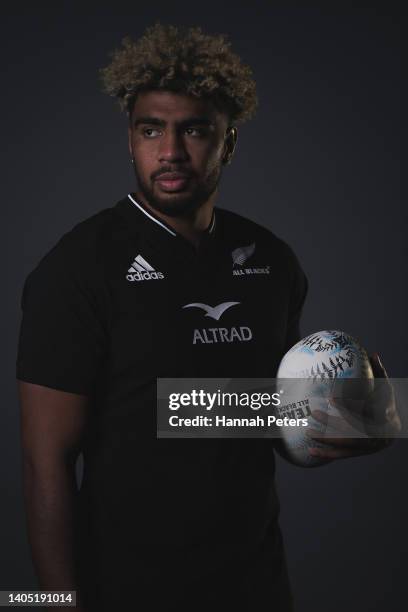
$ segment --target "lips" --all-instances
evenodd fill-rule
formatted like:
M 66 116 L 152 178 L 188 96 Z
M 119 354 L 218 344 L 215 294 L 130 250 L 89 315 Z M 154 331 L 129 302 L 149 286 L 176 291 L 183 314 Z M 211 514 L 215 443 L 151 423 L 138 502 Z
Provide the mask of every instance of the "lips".
M 164 173 L 157 177 L 156 181 L 164 191 L 178 191 L 184 188 L 187 184 L 189 180 L 190 176 L 186 174 L 178 172 L 174 172 L 170 173 Z

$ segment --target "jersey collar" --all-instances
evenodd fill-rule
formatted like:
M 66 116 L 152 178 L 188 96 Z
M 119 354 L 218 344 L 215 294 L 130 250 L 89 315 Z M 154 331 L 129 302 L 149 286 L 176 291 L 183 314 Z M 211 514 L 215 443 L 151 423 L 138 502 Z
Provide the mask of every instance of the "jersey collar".
M 185 247 L 191 250 L 195 250 L 192 244 L 177 232 L 164 221 L 156 216 L 153 211 L 147 209 L 136 197 L 134 193 L 129 193 L 118 205 L 119 210 L 123 213 L 127 221 L 133 227 L 136 223 L 140 228 L 142 225 L 144 234 L 150 236 L 155 242 L 172 247 Z M 211 244 L 215 244 L 218 233 L 218 223 L 216 219 L 216 213 L 213 209 L 212 219 L 208 227 L 203 233 L 200 243 L 199 251 L 211 248 Z
M 149 211 L 141 204 L 136 200 L 132 194 L 128 194 L 128 198 L 133 205 L 149 219 L 155 223 L 166 231 L 175 238 L 178 234 L 171 228 L 162 220 L 157 218 L 153 213 Z

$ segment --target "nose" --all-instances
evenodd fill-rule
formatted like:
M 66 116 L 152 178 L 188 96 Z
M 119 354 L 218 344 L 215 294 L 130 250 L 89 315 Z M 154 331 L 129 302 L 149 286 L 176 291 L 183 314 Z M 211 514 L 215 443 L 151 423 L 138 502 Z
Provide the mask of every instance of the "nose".
M 159 156 L 159 162 L 176 162 L 185 161 L 188 156 L 182 137 L 174 130 L 166 130 L 160 139 Z

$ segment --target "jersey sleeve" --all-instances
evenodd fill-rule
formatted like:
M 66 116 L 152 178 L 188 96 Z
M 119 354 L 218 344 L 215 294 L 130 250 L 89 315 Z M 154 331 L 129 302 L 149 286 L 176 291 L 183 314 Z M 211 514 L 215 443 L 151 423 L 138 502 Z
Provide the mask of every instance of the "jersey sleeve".
M 308 280 L 296 256 L 292 253 L 293 263 L 294 269 L 293 274 L 293 278 L 288 316 L 287 332 L 286 334 L 285 353 L 301 339 L 300 332 L 300 320 L 308 289 Z
M 21 303 L 23 313 L 19 338 L 17 361 L 17 379 L 72 393 L 91 395 L 106 354 L 107 346 L 106 324 L 97 297 L 97 290 L 79 257 L 72 257 L 62 249 L 51 252 L 27 278 L 24 285 Z

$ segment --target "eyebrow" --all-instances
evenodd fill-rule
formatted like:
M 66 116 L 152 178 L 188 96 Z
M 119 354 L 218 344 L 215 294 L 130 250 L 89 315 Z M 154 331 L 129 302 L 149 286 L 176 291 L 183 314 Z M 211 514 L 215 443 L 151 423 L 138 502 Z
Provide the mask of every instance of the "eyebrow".
M 188 125 L 200 125 L 209 127 L 214 125 L 214 122 L 208 118 L 202 117 L 196 117 L 192 117 L 184 120 L 177 123 L 178 127 L 184 127 Z M 134 120 L 133 125 L 135 127 L 142 125 L 155 125 L 161 127 L 165 127 L 167 122 L 156 117 L 143 116 L 145 117 L 139 117 Z

